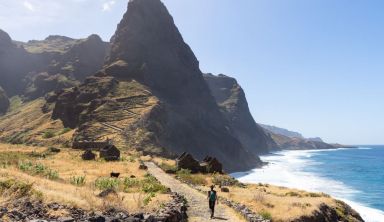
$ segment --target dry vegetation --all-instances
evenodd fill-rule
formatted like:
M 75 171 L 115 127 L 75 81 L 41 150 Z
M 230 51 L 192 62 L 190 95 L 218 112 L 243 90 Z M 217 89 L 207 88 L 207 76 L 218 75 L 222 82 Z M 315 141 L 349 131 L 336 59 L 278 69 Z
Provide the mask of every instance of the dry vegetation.
M 71 140 L 74 130 L 68 129 L 64 127 L 61 121 L 51 119 L 51 112 L 43 113 L 42 108 L 45 104 L 45 100 L 41 98 L 30 102 L 23 103 L 20 98 L 14 96 L 11 100 L 11 107 L 9 112 L 0 118 L 0 137 L 3 142 L 15 144 L 46 145 L 52 145 L 69 146 L 69 141 Z
M 337 213 L 341 215 L 344 213 L 339 208 L 340 202 L 332 198 L 326 194 L 309 192 L 266 184 L 243 184 L 230 176 L 225 174 L 192 174 L 184 169 L 179 171 L 176 171 L 175 176 L 181 180 L 199 186 L 203 190 L 208 190 L 209 185 L 215 184 L 218 195 L 225 198 L 245 205 L 255 212 L 259 213 L 261 215 L 266 219 L 273 219 L 273 221 L 282 222 L 292 221 L 303 216 L 308 216 L 312 215 L 314 211 L 319 209 L 319 206 L 323 203 L 336 209 Z M 165 171 L 168 170 L 175 170 L 175 161 L 159 158 L 155 158 L 152 160 Z M 230 192 L 222 192 L 218 187 L 222 185 L 229 188 Z
M 139 159 L 135 153 L 122 153 L 122 161 L 114 162 L 106 162 L 101 160 L 91 161 L 84 161 L 80 159 L 81 152 L 76 150 L 67 149 L 63 149 L 58 153 L 52 153 L 48 152 L 46 147 L 39 148 L 22 145 L 18 145 L 0 144 L 0 181 L 5 181 L 11 179 L 33 185 L 34 190 L 42 194 L 42 197 L 45 203 L 54 202 L 79 207 L 88 210 L 102 210 L 110 207 L 123 208 L 131 212 L 151 212 L 156 210 L 162 205 L 169 201 L 169 196 L 165 187 L 161 185 L 156 181 L 144 170 L 139 170 Z M 118 196 L 114 195 L 110 195 L 105 198 L 96 197 L 102 190 L 107 188 L 115 188 L 118 192 Z M 121 172 L 120 179 L 112 179 L 109 177 L 111 172 Z M 0 201 L 7 201 L 0 194 Z

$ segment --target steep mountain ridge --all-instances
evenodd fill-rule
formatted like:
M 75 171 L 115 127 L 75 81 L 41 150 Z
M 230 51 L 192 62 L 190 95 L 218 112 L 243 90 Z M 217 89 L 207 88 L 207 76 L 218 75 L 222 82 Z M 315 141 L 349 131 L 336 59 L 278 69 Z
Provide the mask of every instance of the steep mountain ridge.
M 233 135 L 233 130 L 216 103 L 207 85 L 199 68 L 199 63 L 189 46 L 185 43 L 172 18 L 163 4 L 160 0 L 131 0 L 128 5 L 128 10 L 119 24 L 111 43 L 111 51 L 103 69 L 98 72 L 92 77 L 87 78 L 83 84 L 77 87 L 57 93 L 53 101 L 53 117 L 62 120 L 66 126 L 77 128 L 74 138 L 76 143 L 88 140 L 96 140 L 101 141 L 107 138 L 119 143 L 122 147 L 139 149 L 149 153 L 173 156 L 186 151 L 201 159 L 207 155 L 214 156 L 224 163 L 225 168 L 230 171 L 243 170 L 262 165 L 260 159 L 246 149 L 242 145 Z M 114 129 L 115 133 L 110 133 L 101 137 L 97 135 L 105 131 L 105 127 Z M 135 91 L 143 92 L 138 95 L 131 95 Z M 125 117 L 131 113 L 131 118 Z
M 277 145 L 273 140 L 254 120 L 250 112 L 244 91 L 234 78 L 220 74 L 217 76 L 210 74 L 205 74 L 204 77 L 212 93 L 221 109 L 222 112 L 226 118 L 230 125 L 236 138 L 238 138 L 244 147 L 255 154 L 264 154 L 279 147 Z
M 9 96 L 20 95 L 24 96 L 27 100 L 32 100 L 45 95 L 48 91 L 57 90 L 66 87 L 77 85 L 76 81 L 81 81 L 94 73 L 101 68 L 109 49 L 109 44 L 104 42 L 96 35 L 92 35 L 84 39 L 74 39 L 62 36 L 50 36 L 43 40 L 32 40 L 26 43 L 12 41 L 11 37 L 5 32 L 0 29 L 0 71 L 2 74 L 0 77 L 0 84 Z

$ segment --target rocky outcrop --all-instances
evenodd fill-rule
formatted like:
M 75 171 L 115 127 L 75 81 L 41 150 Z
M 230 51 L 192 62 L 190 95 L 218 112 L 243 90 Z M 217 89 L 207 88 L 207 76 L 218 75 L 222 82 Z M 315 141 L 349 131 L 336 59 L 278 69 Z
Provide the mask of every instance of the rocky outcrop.
M 255 121 L 250 113 L 247 101 L 243 90 L 236 80 L 236 79 L 221 74 L 217 76 L 210 74 L 205 74 L 204 77 L 212 93 L 221 109 L 221 111 L 225 116 L 231 127 L 235 136 L 242 144 L 246 149 L 255 154 L 264 154 L 277 148 L 277 146 L 268 134 L 266 134 L 263 130 Z
M 10 105 L 10 102 L 7 95 L 4 90 L 0 87 L 0 114 L 2 114 L 6 113 Z

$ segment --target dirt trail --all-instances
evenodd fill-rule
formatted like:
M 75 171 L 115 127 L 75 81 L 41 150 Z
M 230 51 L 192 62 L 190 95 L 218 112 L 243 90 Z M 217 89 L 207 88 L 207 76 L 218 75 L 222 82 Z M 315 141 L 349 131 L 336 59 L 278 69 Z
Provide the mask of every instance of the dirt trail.
M 174 192 L 176 192 L 182 195 L 187 199 L 189 207 L 187 213 L 189 217 L 189 221 L 192 222 L 225 221 L 232 222 L 241 222 L 246 220 L 241 217 L 232 209 L 224 205 L 220 204 L 216 206 L 215 211 L 215 219 L 210 219 L 210 212 L 208 206 L 208 201 L 206 196 L 198 191 L 181 182 L 167 174 L 152 162 L 146 162 L 145 164 L 148 168 L 149 173 L 156 177 L 162 184 L 170 188 Z

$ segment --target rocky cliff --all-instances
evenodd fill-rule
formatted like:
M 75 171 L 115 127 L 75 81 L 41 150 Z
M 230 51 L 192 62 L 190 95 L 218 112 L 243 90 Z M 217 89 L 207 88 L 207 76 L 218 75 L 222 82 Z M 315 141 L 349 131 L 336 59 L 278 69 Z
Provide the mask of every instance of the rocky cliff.
M 186 151 L 201 159 L 208 155 L 217 157 L 224 165 L 226 170 L 232 171 L 248 169 L 262 164 L 258 157 L 244 148 L 234 134 L 231 125 L 221 112 L 204 79 L 199 67 L 199 63 L 189 46 L 185 43 L 172 18 L 163 4 L 160 0 L 132 0 L 111 41 L 111 51 L 103 69 L 88 79 L 78 87 L 63 91 L 54 96 L 53 118 L 62 119 L 65 125 L 78 128 L 75 134 L 75 141 L 112 139 L 126 147 L 140 149 L 147 153 L 152 153 L 173 156 Z
M 109 48 L 109 44 L 104 42 L 96 35 L 92 35 L 85 39 L 73 39 L 62 36 L 51 36 L 41 41 L 33 40 L 26 43 L 20 42 L 13 42 L 8 34 L 0 29 L 0 71 L 2 74 L 0 77 L 0 84 L 9 96 L 20 95 L 26 99 L 31 100 L 38 98 L 53 90 L 58 90 L 67 87 L 76 85 L 87 77 L 91 75 L 101 68 Z
M 303 137 L 300 133 L 295 132 L 285 129 L 273 126 L 261 124 L 266 134 L 268 134 L 274 141 L 279 149 L 288 150 L 299 150 L 322 149 L 328 149 L 341 148 L 343 147 L 348 148 L 353 146 L 347 146 L 339 144 L 333 144 L 325 143 L 322 139 L 318 137 L 312 138 L 307 138 Z
M 273 140 L 254 120 L 250 112 L 244 91 L 235 79 L 221 74 L 217 76 L 210 74 L 205 74 L 204 77 L 222 113 L 223 113 L 230 125 L 236 138 L 240 141 L 245 148 L 255 154 L 265 154 L 272 150 L 277 149 L 277 145 Z
M 7 95 L 4 90 L 0 87 L 0 114 L 2 114 L 6 113 L 9 107 L 10 103 Z

